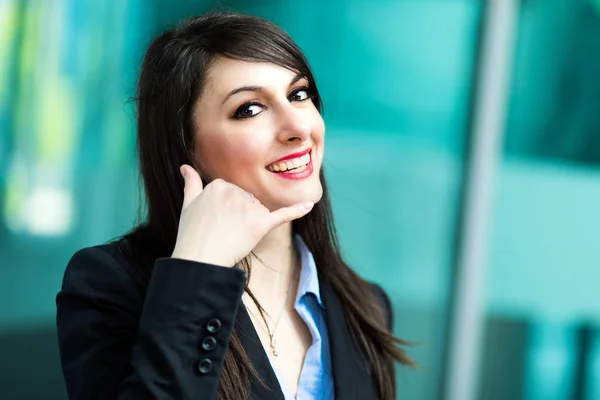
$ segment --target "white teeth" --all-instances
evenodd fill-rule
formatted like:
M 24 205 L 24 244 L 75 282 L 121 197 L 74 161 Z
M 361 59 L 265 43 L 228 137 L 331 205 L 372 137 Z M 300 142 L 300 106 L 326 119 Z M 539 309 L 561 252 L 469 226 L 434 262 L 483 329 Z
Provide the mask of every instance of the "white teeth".
M 267 169 L 273 172 L 283 172 L 287 170 L 296 169 L 302 167 L 306 165 L 310 162 L 310 154 L 305 154 L 304 156 L 296 158 L 292 160 L 288 160 L 277 163 L 274 163 L 268 166 Z

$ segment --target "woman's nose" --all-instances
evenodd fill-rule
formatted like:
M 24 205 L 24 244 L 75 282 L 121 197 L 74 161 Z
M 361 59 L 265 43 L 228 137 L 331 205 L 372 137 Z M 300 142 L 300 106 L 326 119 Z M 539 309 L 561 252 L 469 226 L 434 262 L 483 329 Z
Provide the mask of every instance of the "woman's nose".
M 301 111 L 295 108 L 291 104 L 280 109 L 280 123 L 278 131 L 278 139 L 282 142 L 288 143 L 289 142 L 304 142 L 310 135 L 311 131 L 311 127 L 308 120 Z

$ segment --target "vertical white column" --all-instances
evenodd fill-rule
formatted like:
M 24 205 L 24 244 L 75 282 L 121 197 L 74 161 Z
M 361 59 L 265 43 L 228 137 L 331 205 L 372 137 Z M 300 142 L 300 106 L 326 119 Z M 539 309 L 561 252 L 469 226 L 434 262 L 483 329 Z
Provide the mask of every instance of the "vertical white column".
M 517 0 L 487 0 L 483 26 L 474 103 L 469 164 L 465 185 L 465 197 L 460 245 L 458 251 L 453 308 L 450 315 L 451 323 L 444 396 L 445 400 L 476 400 L 480 368 L 481 342 L 485 312 L 485 298 L 484 293 L 487 246 L 491 215 L 495 173 L 501 152 L 507 104 L 507 97 L 513 53 Z

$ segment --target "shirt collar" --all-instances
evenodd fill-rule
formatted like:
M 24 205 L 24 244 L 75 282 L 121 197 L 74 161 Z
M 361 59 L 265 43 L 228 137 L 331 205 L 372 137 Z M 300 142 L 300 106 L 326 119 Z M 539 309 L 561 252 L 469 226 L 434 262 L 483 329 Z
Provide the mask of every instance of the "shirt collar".
M 298 304 L 299 300 L 307 293 L 312 293 L 315 297 L 319 305 L 323 308 L 325 308 L 321 300 L 317 268 L 312 254 L 299 234 L 295 234 L 293 239 L 295 247 L 300 257 L 301 267 L 298 288 L 296 298 L 294 304 Z

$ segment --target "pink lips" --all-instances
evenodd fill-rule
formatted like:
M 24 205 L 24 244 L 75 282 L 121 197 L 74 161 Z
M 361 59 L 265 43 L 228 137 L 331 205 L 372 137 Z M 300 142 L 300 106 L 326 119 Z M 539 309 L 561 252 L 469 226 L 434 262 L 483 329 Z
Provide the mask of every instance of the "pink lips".
M 290 154 L 279 159 L 268 164 L 270 165 L 274 163 L 284 161 L 290 159 L 301 157 L 310 152 L 311 152 L 312 148 L 308 148 L 302 151 Z
M 271 172 L 282 178 L 292 180 L 299 180 L 307 178 L 311 176 L 314 170 L 312 159 L 312 153 L 309 162 L 303 170 L 298 172 Z M 288 155 L 278 160 L 272 163 L 283 161 L 290 159 L 301 157 L 311 152 L 312 148 L 305 149 L 306 150 Z

